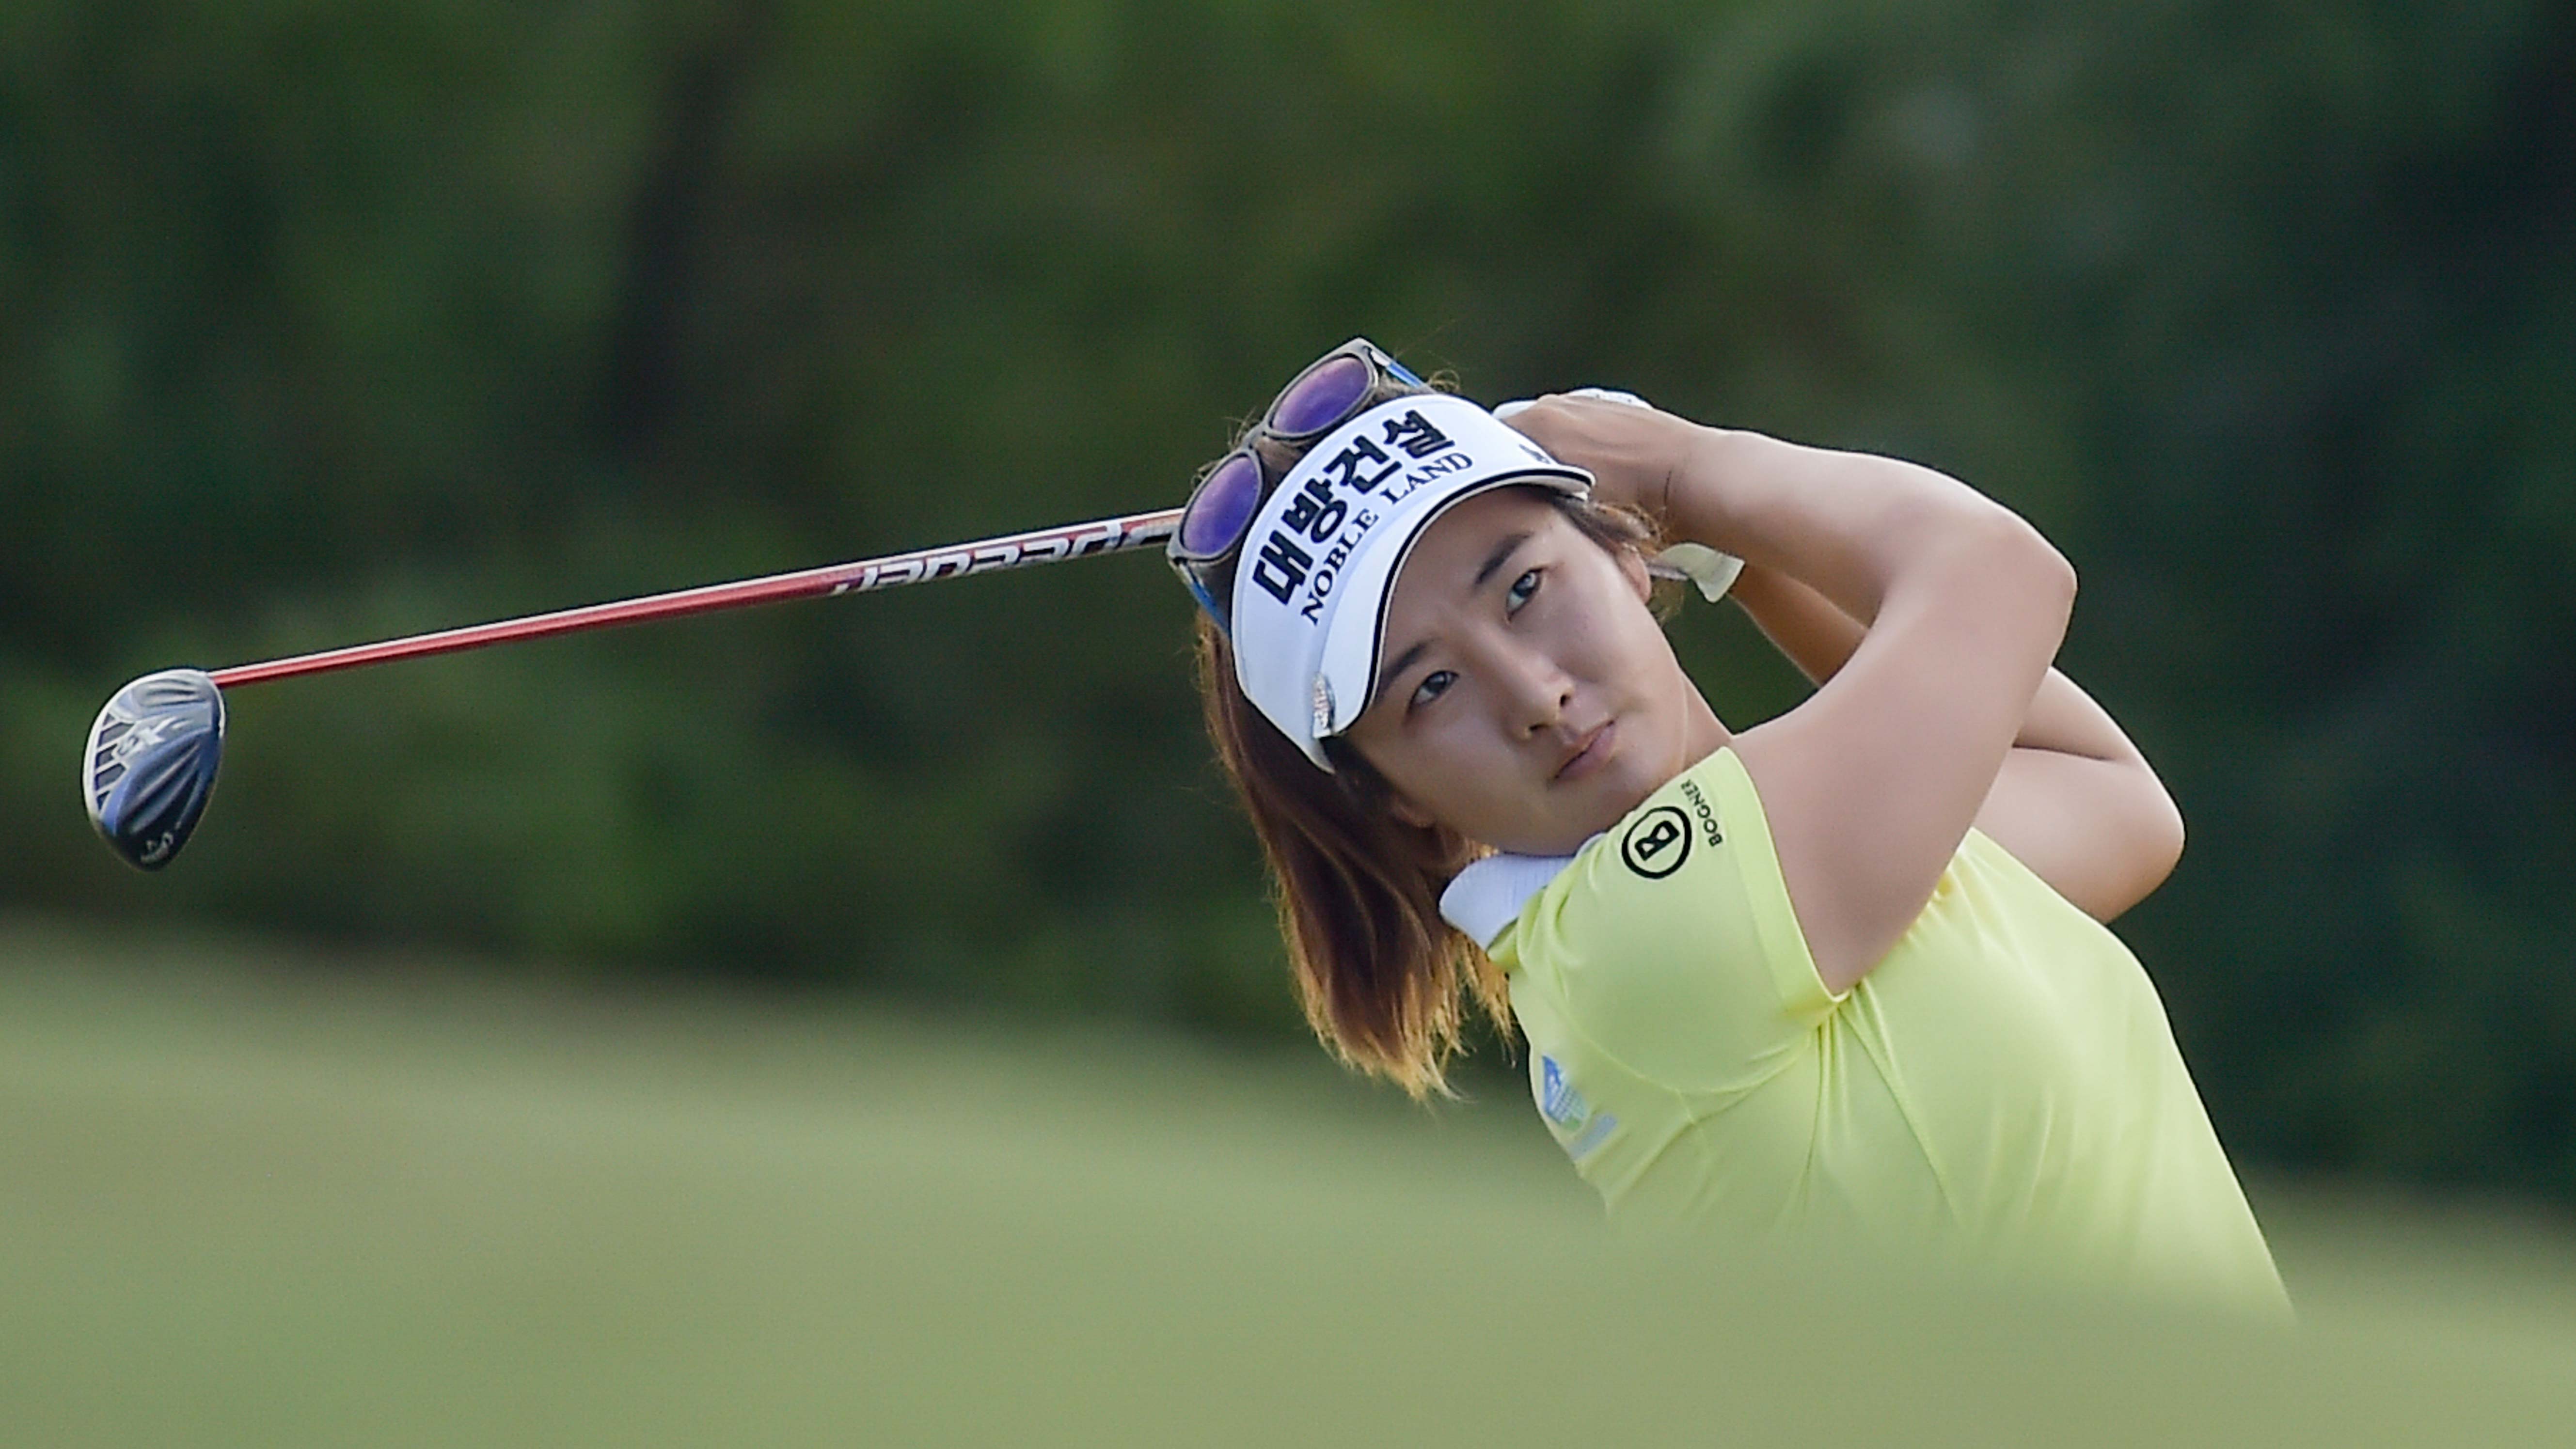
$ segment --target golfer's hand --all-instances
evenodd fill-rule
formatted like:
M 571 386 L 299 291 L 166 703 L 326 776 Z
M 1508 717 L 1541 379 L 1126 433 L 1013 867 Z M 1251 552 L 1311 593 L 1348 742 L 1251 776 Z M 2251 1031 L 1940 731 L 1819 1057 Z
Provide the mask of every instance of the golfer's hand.
M 1604 502 L 1635 507 L 1661 526 L 1668 525 L 1672 481 L 1689 467 L 1692 455 L 1711 430 L 1638 401 L 1553 393 L 1504 416 L 1508 425 L 1524 433 L 1562 461 L 1590 470 L 1596 477 L 1595 497 Z

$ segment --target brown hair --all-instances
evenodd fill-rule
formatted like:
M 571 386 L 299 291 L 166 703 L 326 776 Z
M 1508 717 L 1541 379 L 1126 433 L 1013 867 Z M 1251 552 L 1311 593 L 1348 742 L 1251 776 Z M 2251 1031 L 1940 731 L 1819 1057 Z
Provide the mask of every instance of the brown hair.
M 1447 1093 L 1445 1066 L 1458 1047 L 1472 1008 L 1508 1039 L 1511 1021 L 1503 976 L 1479 947 L 1441 918 L 1437 899 L 1449 880 L 1487 849 L 1448 827 L 1406 825 L 1386 808 L 1390 791 L 1382 776 L 1342 738 L 1322 742 L 1333 771 L 1320 770 L 1242 694 L 1226 635 L 1202 613 L 1198 627 L 1197 669 L 1205 722 L 1220 762 L 1246 808 L 1270 869 L 1283 937 L 1305 1015 L 1316 1033 L 1344 1062 L 1391 1079 L 1417 1098 Z M 1578 529 L 1608 549 L 1650 549 L 1654 532 L 1640 513 L 1552 494 Z M 1265 461 L 1284 473 L 1299 451 L 1265 443 Z M 1415 390 L 1391 386 L 1375 401 Z

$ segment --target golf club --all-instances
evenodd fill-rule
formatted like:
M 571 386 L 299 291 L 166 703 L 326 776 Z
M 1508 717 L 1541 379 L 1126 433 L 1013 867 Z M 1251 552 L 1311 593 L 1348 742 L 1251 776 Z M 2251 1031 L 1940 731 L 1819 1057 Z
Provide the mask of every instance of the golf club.
M 1177 526 L 1182 510 L 1173 508 L 733 582 L 716 584 L 215 670 L 169 669 L 139 677 L 115 693 L 92 726 L 83 760 L 83 797 L 92 823 L 117 854 L 146 871 L 169 864 L 190 838 L 210 799 L 220 761 L 225 725 L 224 689 L 496 645 L 799 598 L 854 594 L 1162 545 Z

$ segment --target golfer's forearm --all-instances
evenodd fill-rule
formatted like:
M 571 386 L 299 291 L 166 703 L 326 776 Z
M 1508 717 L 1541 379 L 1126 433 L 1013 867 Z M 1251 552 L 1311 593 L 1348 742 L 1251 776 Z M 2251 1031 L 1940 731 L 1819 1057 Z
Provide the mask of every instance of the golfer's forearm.
M 2018 748 L 2045 750 L 2088 759 L 2144 765 L 2144 758 L 2109 713 L 2060 670 L 2052 668 L 2038 691 L 2015 743 Z
M 2034 598 L 2072 586 L 2066 562 L 2018 516 L 1955 479 L 1903 460 L 1799 446 L 1754 433 L 1701 428 L 1671 467 L 1655 511 L 1669 536 L 1708 544 L 1806 584 L 1853 619 L 1875 621 L 1892 594 L 1921 591 L 1918 604 L 2008 607 L 2023 592 Z M 1996 624 L 2015 633 L 2015 619 L 1998 616 Z
M 1748 564 L 1729 593 L 1764 633 L 1813 682 L 1821 685 L 1843 666 L 1866 635 L 1864 626 L 1811 587 L 1769 568 Z M 2112 717 L 2067 676 L 2053 667 L 2042 681 L 2014 744 L 2021 748 L 2053 751 L 2092 759 L 2135 760 L 2141 758 Z
M 1867 634 L 1864 626 L 1813 589 L 1772 568 L 1747 563 L 1728 593 L 1740 606 L 1764 634 L 1812 683 L 1821 685 L 1843 666 Z

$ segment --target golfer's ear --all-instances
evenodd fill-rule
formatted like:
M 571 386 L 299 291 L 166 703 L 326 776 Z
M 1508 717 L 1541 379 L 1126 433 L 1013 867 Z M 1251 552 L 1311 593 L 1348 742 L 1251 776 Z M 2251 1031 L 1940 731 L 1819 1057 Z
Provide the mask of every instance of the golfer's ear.
M 1643 552 L 1633 546 L 1625 546 L 1617 551 L 1618 567 L 1640 599 L 1651 603 L 1654 581 Z

